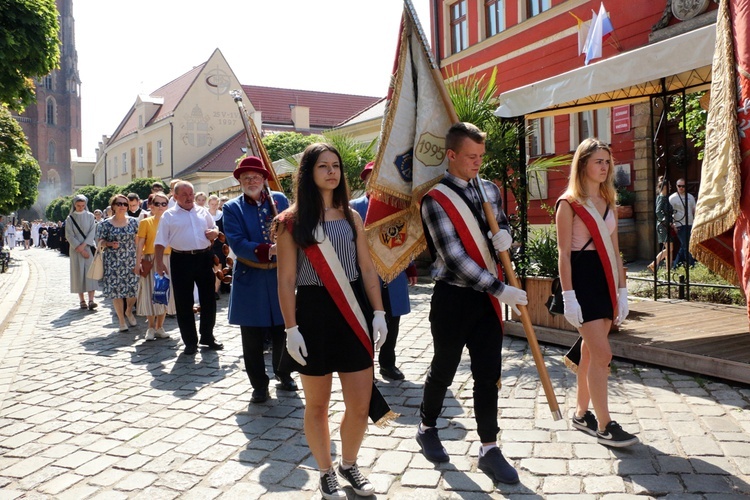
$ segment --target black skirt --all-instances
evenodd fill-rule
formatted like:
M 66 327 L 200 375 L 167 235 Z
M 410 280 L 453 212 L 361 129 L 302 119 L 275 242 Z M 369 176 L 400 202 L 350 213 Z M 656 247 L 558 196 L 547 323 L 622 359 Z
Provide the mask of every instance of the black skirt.
M 612 320 L 614 316 L 612 304 L 603 267 L 597 252 L 592 250 L 571 252 L 572 272 L 572 285 L 582 310 L 584 323 L 595 320 L 604 318 Z
M 373 366 L 373 359 L 348 324 L 325 287 L 319 286 L 298 286 L 296 296 L 296 314 L 299 330 L 304 339 L 308 355 L 306 358 L 307 366 L 301 366 L 284 350 L 280 363 L 281 371 L 297 371 L 301 374 L 319 376 L 335 372 L 357 372 Z M 370 331 L 373 314 L 359 282 L 353 282 L 352 286 L 363 311 Z

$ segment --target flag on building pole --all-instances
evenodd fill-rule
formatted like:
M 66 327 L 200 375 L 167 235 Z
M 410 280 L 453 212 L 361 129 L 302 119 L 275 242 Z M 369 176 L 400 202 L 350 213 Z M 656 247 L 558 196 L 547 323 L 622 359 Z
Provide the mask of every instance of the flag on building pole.
M 591 60 L 602 57 L 602 49 L 603 41 L 607 39 L 614 31 L 612 23 L 602 1 L 598 14 L 592 12 L 592 18 L 584 49 L 586 66 Z
M 420 197 L 441 179 L 447 167 L 445 152 L 445 135 L 452 124 L 457 120 L 441 74 L 434 61 L 411 1 L 405 0 L 393 73 L 389 87 L 374 168 L 367 185 L 370 200 L 365 226 L 372 257 L 380 276 L 387 282 L 394 278 L 418 255 L 426 248 L 419 209 Z
M 731 0 L 720 2 L 716 26 L 716 46 L 712 64 L 712 79 L 700 187 L 690 245 L 690 252 L 710 269 L 743 289 L 748 305 L 748 317 L 750 321 L 750 36 L 747 30 L 750 20 L 750 0 Z
M 584 47 L 586 46 L 586 41 L 589 30 L 591 23 L 590 21 L 584 21 L 580 18 L 571 12 L 568 13 L 575 18 L 577 23 L 578 45 L 578 54 L 582 54 L 585 53 Z

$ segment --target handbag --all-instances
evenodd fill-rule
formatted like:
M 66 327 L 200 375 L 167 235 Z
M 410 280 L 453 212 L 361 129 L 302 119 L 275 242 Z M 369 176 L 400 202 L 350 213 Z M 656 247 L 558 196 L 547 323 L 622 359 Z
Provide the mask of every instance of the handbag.
M 90 267 L 86 274 L 86 278 L 94 280 L 102 280 L 104 272 L 103 259 L 103 255 L 102 248 L 98 248 L 94 255 L 94 258 Z M 100 242 L 100 246 L 102 245 Z
M 152 296 L 152 303 L 156 304 L 169 305 L 170 289 L 170 280 L 168 276 L 155 273 L 154 276 L 154 288 Z
M 153 261 L 151 260 L 147 260 L 145 257 L 141 259 L 140 265 L 141 271 L 140 269 L 139 275 L 142 277 L 147 277 L 151 271 L 153 267 Z

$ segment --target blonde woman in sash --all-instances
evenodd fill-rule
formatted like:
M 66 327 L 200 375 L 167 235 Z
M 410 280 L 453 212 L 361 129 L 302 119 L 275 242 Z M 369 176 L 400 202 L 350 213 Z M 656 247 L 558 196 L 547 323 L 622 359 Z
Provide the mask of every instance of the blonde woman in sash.
M 596 437 L 600 444 L 615 447 L 623 447 L 638 443 L 638 438 L 622 429 L 620 425 L 611 419 L 608 406 L 607 382 L 612 355 L 608 335 L 613 321 L 619 326 L 628 314 L 626 278 L 619 250 L 615 210 L 614 167 L 610 147 L 595 138 L 587 138 L 579 145 L 573 158 L 568 187 L 558 203 L 556 221 L 559 261 L 559 272 L 563 290 L 565 319 L 577 328 L 583 339 L 577 373 L 577 390 L 576 411 L 572 421 L 573 427 Z M 588 410 L 591 402 L 595 415 Z
M 321 494 L 325 499 L 347 498 L 346 494 L 339 484 L 336 474 L 347 480 L 358 495 L 367 496 L 374 494 L 374 488 L 359 470 L 356 461 L 360 446 L 365 434 L 373 384 L 373 339 L 378 349 L 385 342 L 387 330 L 378 277 L 370 256 L 361 218 L 350 206 L 341 156 L 332 145 L 317 143 L 305 148 L 296 177 L 296 202 L 279 216 L 277 245 L 278 273 L 279 300 L 287 334 L 287 347 L 280 364 L 285 371 L 299 371 L 306 400 L 304 427 L 306 439 L 319 468 Z M 340 425 L 341 461 L 335 470 L 331 459 L 331 442 L 328 418 L 333 372 L 338 372 L 346 411 Z M 358 311 L 363 313 L 363 321 L 372 324 L 372 337 L 349 324 L 341 311 Z M 356 299 L 335 300 L 338 283 L 341 289 L 351 292 Z M 332 284 L 327 271 L 338 272 L 339 279 Z M 312 253 L 320 250 L 324 263 Z
M 134 273 L 140 276 L 136 306 L 136 314 L 140 316 L 147 316 L 148 326 L 145 337 L 146 342 L 160 338 L 170 338 L 163 327 L 166 314 L 176 314 L 173 294 L 170 288 L 169 301 L 167 305 L 153 303 L 152 298 L 154 287 L 154 259 L 155 249 L 154 244 L 161 216 L 167 210 L 168 202 L 167 195 L 161 192 L 157 192 L 149 195 L 147 202 L 147 209 L 152 216 L 141 219 L 136 239 L 136 257 Z M 170 257 L 171 249 L 167 247 L 164 251 L 164 263 L 171 276 Z M 142 274 L 142 261 L 144 259 L 152 264 L 150 272 Z

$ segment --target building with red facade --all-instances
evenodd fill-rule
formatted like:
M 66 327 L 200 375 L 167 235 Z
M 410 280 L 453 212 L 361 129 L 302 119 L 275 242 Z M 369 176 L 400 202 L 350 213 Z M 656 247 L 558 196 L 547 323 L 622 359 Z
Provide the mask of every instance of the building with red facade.
M 655 245 L 654 199 L 656 179 L 665 173 L 674 182 L 680 177 L 686 178 L 692 194 L 697 195 L 701 169 L 696 149 L 680 129 L 678 119 L 668 117 L 666 110 L 686 101 L 673 98 L 709 89 L 715 37 L 716 5 L 714 1 L 655 0 L 604 1 L 615 33 L 603 43 L 602 56 L 586 64 L 579 46 L 579 20 L 589 21 L 600 8 L 601 0 L 435 0 L 431 3 L 433 48 L 445 77 L 462 79 L 498 71 L 499 105 L 496 115 L 510 119 L 524 119 L 532 131 L 526 141 L 526 162 L 541 156 L 572 153 L 583 138 L 595 136 L 611 144 L 618 170 L 628 189 L 636 193 L 634 221 L 621 220 L 621 231 L 628 231 L 621 246 L 627 260 L 652 258 Z M 541 174 L 539 192 L 529 193 L 529 223 L 546 225 L 551 220 L 541 203 L 552 205 L 567 185 L 567 172 Z M 588 22 L 580 28 L 585 39 Z

